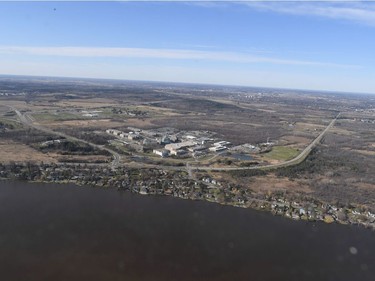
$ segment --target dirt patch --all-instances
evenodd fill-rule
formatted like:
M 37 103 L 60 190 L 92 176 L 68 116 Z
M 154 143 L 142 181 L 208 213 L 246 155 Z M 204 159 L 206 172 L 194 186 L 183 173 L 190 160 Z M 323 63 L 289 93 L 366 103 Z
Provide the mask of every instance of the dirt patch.
M 50 122 L 48 123 L 48 127 L 77 127 L 102 127 L 104 131 L 105 129 L 124 125 L 124 123 L 116 122 L 118 121 L 113 121 L 110 119 L 94 119 L 90 120 L 72 120 L 57 122 Z
M 69 107 L 75 107 L 94 108 L 100 108 L 108 106 L 115 106 L 116 102 L 115 101 L 111 99 L 101 98 L 92 98 L 88 100 L 87 99 L 83 99 L 81 100 L 77 99 L 73 101 L 66 101 L 66 100 L 58 102 L 55 104 L 57 105 L 64 108 Z
M 248 185 L 254 191 L 263 193 L 266 191 L 278 191 L 282 190 L 291 191 L 295 191 L 308 193 L 312 191 L 311 190 L 308 186 L 301 183 L 297 181 L 292 181 L 287 178 L 280 178 L 273 175 L 268 175 L 265 177 L 254 177 L 252 182 Z
M 361 182 L 357 182 L 356 184 L 355 182 L 355 186 L 361 189 L 374 191 L 375 189 L 375 185 L 368 183 Z
M 286 145 L 296 144 L 301 145 L 305 145 L 307 146 L 311 141 L 311 140 L 305 137 L 295 136 L 289 135 L 291 136 L 286 136 L 282 137 L 282 141 L 283 140 L 287 142 Z
M 330 129 L 330 132 L 334 134 L 338 134 L 346 136 L 351 136 L 356 133 L 355 132 L 340 128 L 336 127 L 334 127 Z
M 123 125 L 133 127 L 144 129 L 159 127 L 152 123 L 152 121 L 155 119 L 151 119 L 147 118 L 148 119 L 129 119 L 125 120 L 123 124 L 120 125 L 125 126 Z
M 106 163 L 111 161 L 111 157 L 109 157 L 101 155 L 94 155 L 76 156 L 68 155 L 66 156 L 56 155 L 59 162 L 63 162 L 87 163 Z
M 364 155 L 375 156 L 375 151 L 365 150 L 351 150 L 356 152 Z
M 2 163 L 8 163 L 12 161 L 17 162 L 32 161 L 36 162 L 53 163 L 57 161 L 48 155 L 40 152 L 26 145 L 17 143 L 12 141 L 2 140 L 0 142 L 0 158 Z
M 301 122 L 297 122 L 295 125 L 296 128 L 305 129 L 315 129 L 324 130 L 326 126 L 324 125 L 317 124 L 311 123 Z

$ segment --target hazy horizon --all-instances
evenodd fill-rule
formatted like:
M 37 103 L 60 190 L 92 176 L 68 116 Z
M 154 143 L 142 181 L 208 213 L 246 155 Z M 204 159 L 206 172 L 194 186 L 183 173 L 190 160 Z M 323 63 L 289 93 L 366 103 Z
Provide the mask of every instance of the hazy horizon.
M 240 86 L 357 93 L 375 93 L 373 79 L 375 72 L 372 50 L 375 46 L 373 31 L 375 27 L 375 2 L 318 2 L 314 1 L 284 2 L 255 1 L 234 3 L 230 2 L 169 2 L 126 1 L 102 2 L 65 2 L 61 1 L 27 2 L 0 2 L 0 23 L 2 35 L 0 39 L 0 73 L 7 75 L 21 75 L 110 79 Z

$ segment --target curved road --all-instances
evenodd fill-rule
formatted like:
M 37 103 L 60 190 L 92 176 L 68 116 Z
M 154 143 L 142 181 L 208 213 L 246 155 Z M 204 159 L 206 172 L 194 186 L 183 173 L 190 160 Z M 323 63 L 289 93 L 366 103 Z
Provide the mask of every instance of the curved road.
M 110 149 L 103 146 L 99 145 L 68 135 L 64 133 L 54 131 L 50 129 L 46 128 L 42 126 L 33 124 L 33 121 L 29 115 L 23 114 L 18 110 L 14 107 L 10 105 L 6 105 L 10 108 L 14 111 L 15 111 L 21 122 L 25 125 L 44 132 L 75 141 L 82 142 L 99 149 L 105 150 L 112 154 L 113 158 L 111 165 L 113 169 L 117 168 L 120 164 L 121 156 L 116 152 Z
M 321 133 L 302 151 L 299 155 L 292 159 L 281 163 L 261 166 L 243 167 L 224 167 L 218 168 L 202 166 L 192 166 L 188 165 L 187 169 L 189 170 L 191 169 L 197 171 L 222 171 L 245 170 L 269 169 L 291 166 L 299 164 L 299 163 L 303 162 L 310 153 L 314 147 L 318 144 L 326 133 L 334 124 L 337 119 L 340 115 L 340 112 Z M 188 172 L 191 173 L 191 171 Z
M 243 167 L 216 167 L 198 166 L 194 166 L 190 165 L 192 161 L 186 163 L 186 167 L 180 167 L 157 165 L 157 168 L 174 169 L 180 170 L 185 168 L 188 173 L 190 178 L 194 177 L 192 173 L 194 171 L 223 171 L 246 170 L 271 169 L 296 165 L 304 161 L 309 154 L 312 150 L 321 140 L 329 129 L 331 129 L 336 121 L 340 115 L 340 112 L 321 133 L 298 155 L 294 158 L 290 160 L 280 163 L 261 166 Z M 27 115 L 22 113 L 11 105 L 6 105 L 11 109 L 16 112 L 21 122 L 26 125 L 47 133 L 56 135 L 68 139 L 85 143 L 92 146 L 96 148 L 105 150 L 112 154 L 113 158 L 111 165 L 113 169 L 117 168 L 120 164 L 121 158 L 120 154 L 106 147 L 89 142 L 63 133 L 54 131 L 50 129 L 37 125 L 33 124 L 33 120 Z M 136 164 L 133 166 L 140 166 L 142 165 Z M 215 155 L 213 158 L 217 157 L 219 155 Z

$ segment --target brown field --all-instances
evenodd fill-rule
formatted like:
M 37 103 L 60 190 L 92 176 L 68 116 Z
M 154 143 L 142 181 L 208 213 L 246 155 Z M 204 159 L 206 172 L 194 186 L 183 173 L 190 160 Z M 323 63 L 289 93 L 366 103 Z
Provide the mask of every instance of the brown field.
M 128 119 L 123 121 L 125 122 L 118 126 L 127 127 L 129 127 L 128 126 L 141 128 L 144 129 L 153 128 L 157 127 L 153 124 L 152 119 L 146 118 L 142 119 L 136 118 L 131 118 L 133 119 Z
M 56 159 L 47 154 L 42 153 L 26 145 L 17 143 L 9 140 L 0 140 L 0 156 L 1 162 L 6 163 L 13 162 L 11 161 L 18 162 L 27 162 L 25 161 L 37 162 L 52 163 L 56 162 Z
M 305 137 L 296 136 L 292 135 L 287 135 L 289 136 L 283 136 L 281 139 L 281 141 L 285 141 L 285 145 L 290 145 L 307 146 L 311 141 L 312 140 Z
M 99 127 L 103 129 L 104 130 L 108 128 L 118 127 L 119 126 L 123 126 L 124 124 L 125 123 L 113 121 L 109 119 L 90 119 L 88 120 L 72 120 L 56 122 L 39 122 L 44 124 L 48 124 L 48 127 L 54 128 L 63 127 L 75 127 L 80 128 L 85 127 L 83 128 L 92 127 Z
M 279 178 L 273 175 L 269 175 L 266 177 L 254 177 L 254 179 L 249 186 L 252 190 L 257 192 L 262 193 L 269 191 L 287 191 L 291 192 L 296 191 L 305 193 L 309 193 L 312 191 L 309 187 L 309 186 L 297 181 L 292 181 L 287 178 Z
M 375 151 L 371 150 L 357 150 L 359 149 L 355 150 L 351 150 L 350 148 L 351 151 L 365 155 L 371 156 L 375 156 Z M 344 148 L 347 150 L 348 150 L 348 148 Z
M 93 108 L 99 108 L 116 105 L 115 101 L 111 99 L 105 98 L 92 98 L 88 100 L 86 99 L 78 99 L 70 101 L 64 100 L 57 102 L 56 101 L 56 105 L 62 108 L 71 107 L 88 108 L 92 109 Z

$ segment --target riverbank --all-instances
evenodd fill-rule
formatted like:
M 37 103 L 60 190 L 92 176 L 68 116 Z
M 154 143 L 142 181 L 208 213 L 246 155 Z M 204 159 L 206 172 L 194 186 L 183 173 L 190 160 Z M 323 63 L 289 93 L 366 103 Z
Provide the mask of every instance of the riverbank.
M 0 164 L 0 178 L 34 182 L 57 183 L 65 184 L 70 183 L 82 186 L 93 186 L 103 188 L 115 188 L 145 195 L 162 195 L 194 200 L 203 200 L 220 204 L 244 208 L 248 208 L 270 212 L 275 215 L 283 216 L 294 220 L 313 221 L 321 221 L 327 223 L 334 223 L 358 225 L 375 230 L 375 215 L 364 207 L 352 205 L 348 206 L 338 206 L 324 202 L 305 196 L 296 197 L 292 194 L 278 192 L 263 194 L 252 192 L 248 189 L 244 190 L 240 186 L 236 186 L 209 178 L 191 179 L 184 170 L 141 169 L 121 167 L 114 170 L 100 166 L 60 164 L 11 163 L 13 164 Z

